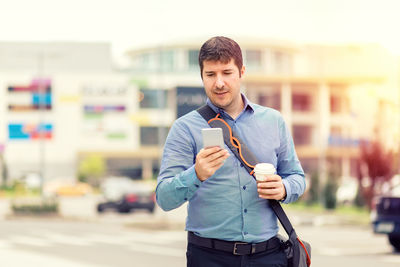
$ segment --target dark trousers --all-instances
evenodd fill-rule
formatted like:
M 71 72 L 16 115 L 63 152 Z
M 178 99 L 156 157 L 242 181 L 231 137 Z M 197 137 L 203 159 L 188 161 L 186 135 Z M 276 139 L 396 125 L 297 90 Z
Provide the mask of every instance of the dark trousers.
M 238 256 L 231 253 L 208 248 L 202 247 L 189 243 L 188 243 L 186 255 L 187 259 L 187 267 L 287 267 L 287 262 L 286 255 L 283 250 L 284 249 L 278 248 L 259 253 L 248 255 Z

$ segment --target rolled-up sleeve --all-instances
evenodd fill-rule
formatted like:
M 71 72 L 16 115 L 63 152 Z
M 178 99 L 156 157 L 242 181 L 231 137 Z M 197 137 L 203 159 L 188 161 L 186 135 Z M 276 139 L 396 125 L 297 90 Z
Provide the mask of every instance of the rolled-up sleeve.
M 282 178 L 283 183 L 285 187 L 287 195 L 283 203 L 288 203 L 296 201 L 304 192 L 306 187 L 305 178 L 304 172 L 298 159 L 295 149 L 292 136 L 288 130 L 287 126 L 282 117 L 279 124 L 280 138 L 280 144 L 278 152 L 277 172 Z
M 180 206 L 185 202 L 191 199 L 192 197 L 201 185 L 201 181 L 197 177 L 194 167 L 196 147 L 192 136 L 186 126 L 178 120 L 172 126 L 165 143 L 160 171 L 157 181 L 156 195 L 158 204 L 162 209 L 166 211 L 174 209 Z

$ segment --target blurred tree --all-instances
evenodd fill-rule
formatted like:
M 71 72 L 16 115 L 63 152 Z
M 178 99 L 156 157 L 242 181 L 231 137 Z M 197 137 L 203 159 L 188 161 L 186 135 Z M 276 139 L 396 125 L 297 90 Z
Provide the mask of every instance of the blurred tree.
M 372 142 L 364 142 L 366 141 L 360 143 L 360 157 L 358 161 L 357 176 L 359 184 L 360 191 L 370 211 L 372 207 L 372 201 L 376 192 L 379 192 L 380 188 L 376 188 L 379 186 L 385 181 L 388 181 L 391 177 L 393 173 L 393 169 L 392 165 L 393 161 L 393 156 L 392 152 L 386 152 L 380 143 L 376 141 Z M 363 179 L 368 179 L 368 181 L 363 181 Z
M 310 187 L 308 192 L 307 203 L 309 205 L 311 205 L 319 202 L 320 199 L 319 194 L 319 179 L 318 174 L 317 172 L 313 172 L 311 176 Z
M 106 168 L 104 159 L 101 156 L 93 154 L 94 155 L 90 155 L 81 161 L 79 165 L 79 174 L 78 172 L 79 181 L 83 182 L 87 182 L 96 187 L 99 185 L 99 179 L 105 174 L 105 170 Z
M 361 186 L 359 185 L 357 188 L 357 193 L 354 201 L 354 205 L 357 207 L 365 207 L 365 201 L 363 195 Z
M 7 165 L 2 154 L 0 154 L 0 165 L 2 181 L 1 185 L 4 187 L 7 187 L 8 183 L 8 170 Z
M 337 201 L 336 194 L 338 187 L 338 176 L 335 171 L 330 170 L 332 171 L 329 172 L 328 180 L 324 187 L 323 198 L 324 207 L 327 209 L 335 209 L 336 207 Z

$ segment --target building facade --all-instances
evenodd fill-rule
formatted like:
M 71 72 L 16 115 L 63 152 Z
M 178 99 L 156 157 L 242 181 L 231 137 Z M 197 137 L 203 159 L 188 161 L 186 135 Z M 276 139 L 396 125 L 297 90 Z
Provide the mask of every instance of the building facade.
M 359 152 L 358 148 L 360 140 L 374 140 L 378 138 L 388 149 L 398 150 L 399 144 L 399 112 L 396 97 L 388 97 L 387 92 L 396 92 L 398 88 L 398 62 L 382 47 L 375 45 L 351 45 L 345 46 L 309 45 L 299 45 L 268 40 L 253 40 L 246 39 L 238 41 L 242 48 L 246 73 L 244 79 L 243 91 L 253 102 L 279 110 L 283 115 L 292 133 L 298 155 L 307 174 L 318 173 L 321 179 L 326 179 L 328 173 L 333 171 L 338 175 L 344 177 L 355 177 L 357 171 L 356 161 Z M 145 95 L 154 90 L 165 99 L 172 99 L 166 105 L 166 109 L 174 111 L 175 116 L 166 118 L 165 123 L 171 125 L 175 117 L 179 117 L 180 101 L 180 88 L 193 88 L 192 97 L 186 96 L 185 100 L 191 100 L 194 109 L 201 98 L 202 86 L 198 64 L 198 50 L 204 39 L 191 42 L 172 44 L 130 51 L 131 63 L 130 73 L 138 82 L 139 90 Z M 387 114 L 394 123 L 382 126 L 388 119 Z M 162 139 L 153 145 L 162 145 Z M 152 127 L 157 127 L 155 120 Z
M 105 160 L 106 175 L 125 175 L 134 178 L 155 178 L 158 174 L 163 144 L 174 119 L 206 103 L 198 66 L 198 51 L 204 40 L 194 40 L 128 51 L 131 64 L 128 69 L 117 71 L 113 68 L 109 44 L 99 43 L 0 43 L 0 126 L 0 155 L 3 163 L 1 168 L 10 180 L 20 178 L 30 173 L 39 173 L 46 180 L 63 177 L 77 177 L 80 162 L 94 154 Z M 270 40 L 254 40 L 245 39 L 237 41 L 242 47 L 246 72 L 242 90 L 252 102 L 280 110 L 292 133 L 298 155 L 307 174 L 318 173 L 321 179 L 326 179 L 328 172 L 333 170 L 340 176 L 353 178 L 356 174 L 356 162 L 360 140 L 380 140 L 386 148 L 395 150 L 399 148 L 400 123 L 397 97 L 387 93 L 398 90 L 398 64 L 382 47 L 371 45 L 345 46 L 300 45 Z
M 131 117 L 138 109 L 138 90 L 130 81 L 129 76 L 113 70 L 109 44 L 97 43 L 0 43 L 0 124 L 2 129 L 0 133 L 1 152 L 3 161 L 2 168 L 3 182 L 7 176 L 9 182 L 16 179 L 20 179 L 31 173 L 39 174 L 45 181 L 57 178 L 76 179 L 80 161 L 89 155 L 119 155 L 132 153 L 139 148 L 138 137 L 139 128 L 132 122 Z M 104 158 L 107 169 L 111 171 L 121 170 L 116 167 L 112 157 Z M 133 164 L 127 165 L 127 175 L 135 171 Z M 135 168 L 142 168 L 140 161 Z

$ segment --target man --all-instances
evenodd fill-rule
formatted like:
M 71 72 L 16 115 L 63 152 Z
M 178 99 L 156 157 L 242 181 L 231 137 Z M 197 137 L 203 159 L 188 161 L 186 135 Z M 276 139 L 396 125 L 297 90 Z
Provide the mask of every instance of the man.
M 200 50 L 199 61 L 201 76 L 207 97 L 207 104 L 224 119 L 261 162 L 272 163 L 278 172 L 264 182 L 256 182 L 227 147 L 223 149 L 216 147 L 204 149 L 202 144 L 201 129 L 211 127 L 197 111 L 193 111 L 175 121 L 166 140 L 156 192 L 158 205 L 166 211 L 176 208 L 188 201 L 188 214 L 186 222 L 186 231 L 188 231 L 187 266 L 287 266 L 287 261 L 277 236 L 278 231 L 277 218 L 269 206 L 267 199 L 273 199 L 289 203 L 298 199 L 305 190 L 304 174 L 294 149 L 292 138 L 279 112 L 250 102 L 240 91 L 241 83 L 245 73 L 240 46 L 234 41 L 225 37 L 214 37 L 205 42 Z

